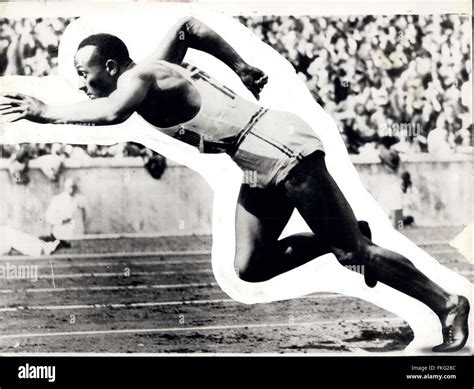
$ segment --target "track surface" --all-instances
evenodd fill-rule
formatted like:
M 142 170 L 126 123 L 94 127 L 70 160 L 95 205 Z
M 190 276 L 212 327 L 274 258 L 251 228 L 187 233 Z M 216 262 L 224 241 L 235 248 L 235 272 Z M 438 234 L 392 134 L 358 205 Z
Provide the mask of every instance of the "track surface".
M 0 353 L 44 352 L 159 353 L 323 353 L 345 352 L 361 354 L 371 351 L 390 351 L 401 350 L 411 341 L 413 334 L 405 322 L 396 316 L 364 301 L 335 294 L 317 294 L 289 301 L 249 306 L 233 301 L 220 290 L 213 277 L 209 252 L 211 244 L 210 237 L 172 237 L 168 238 L 112 239 L 76 241 L 71 249 L 57 251 L 56 255 L 34 259 L 16 255 L 0 257 L 0 265 L 38 265 L 38 279 L 35 283 L 30 279 L 0 279 Z M 456 269 L 472 281 L 472 265 L 447 243 L 462 229 L 458 228 L 439 228 L 435 229 L 405 229 L 405 233 L 446 266 Z

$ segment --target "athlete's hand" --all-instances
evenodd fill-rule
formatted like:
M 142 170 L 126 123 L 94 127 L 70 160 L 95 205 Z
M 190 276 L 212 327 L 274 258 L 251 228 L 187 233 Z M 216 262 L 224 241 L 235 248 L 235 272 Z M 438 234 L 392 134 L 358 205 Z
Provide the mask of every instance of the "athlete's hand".
M 242 82 L 247 88 L 256 98 L 258 101 L 259 97 L 261 91 L 265 85 L 268 81 L 268 76 L 264 72 L 257 68 L 251 66 L 246 63 L 242 68 L 237 71 L 237 73 L 240 78 Z
M 7 123 L 14 122 L 22 119 L 26 119 L 35 122 L 42 123 L 46 123 L 47 121 L 44 115 L 45 113 L 46 105 L 40 100 L 34 97 L 18 93 L 16 94 L 0 94 L 0 113 L 6 120 Z

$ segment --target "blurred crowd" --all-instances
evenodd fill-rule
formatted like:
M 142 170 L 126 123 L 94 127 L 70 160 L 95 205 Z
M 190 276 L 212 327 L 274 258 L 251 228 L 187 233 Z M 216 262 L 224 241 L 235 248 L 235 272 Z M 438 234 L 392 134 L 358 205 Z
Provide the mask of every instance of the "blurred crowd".
M 84 145 L 75 145 L 55 143 L 24 143 L 26 144 L 0 145 L 0 156 L 3 158 L 11 158 L 15 156 L 19 159 L 35 159 L 47 155 L 55 155 L 62 156 L 76 160 L 82 160 L 94 157 L 102 157 L 106 158 L 113 157 L 119 158 L 126 157 L 137 157 L 152 156 L 151 150 L 147 149 L 142 146 L 135 143 L 121 143 L 110 146 L 103 146 L 94 144 Z
M 356 153 L 368 147 L 375 147 L 378 139 L 385 137 L 397 138 L 399 148 L 406 152 L 433 151 L 446 153 L 470 149 L 472 138 L 471 90 L 472 86 L 471 34 L 471 18 L 456 15 L 404 16 L 369 16 L 358 17 L 240 17 L 241 21 L 291 62 L 299 75 L 306 83 L 313 96 L 336 121 L 350 152 Z M 435 136 L 429 137 L 429 132 L 436 130 Z
M 102 146 L 94 144 L 86 145 L 75 145 L 56 143 L 51 144 L 43 143 L 28 143 L 8 145 L 0 145 L 0 158 L 9 158 L 9 173 L 15 183 L 27 185 L 29 181 L 28 173 L 30 160 L 35 160 L 36 164 L 42 171 L 48 179 L 54 182 L 58 180 L 60 175 L 64 168 L 65 160 L 74 161 L 80 164 L 85 163 L 92 158 L 97 157 L 108 158 L 115 158 L 138 157 L 142 159 L 144 166 L 150 175 L 155 179 L 160 179 L 166 168 L 166 158 L 140 144 L 132 142 L 120 143 L 110 146 Z
M 442 154 L 472 150 L 472 123 L 471 100 L 472 74 L 470 18 L 455 15 L 405 16 L 370 16 L 298 17 L 285 16 L 239 17 L 240 21 L 289 60 L 299 75 L 306 83 L 313 96 L 336 121 L 349 151 L 353 153 L 372 152 L 383 142 L 384 148 L 388 142 L 402 152 L 430 152 Z M 50 19 L 0 19 L 0 75 L 12 74 L 41 76 L 55 73 L 57 66 L 57 50 L 60 37 L 65 28 L 73 19 L 58 18 Z M 125 144 L 109 147 L 69 147 L 73 152 L 90 156 L 129 156 L 129 148 Z M 38 156 L 51 151 L 49 145 L 35 145 L 32 154 Z M 12 152 L 8 147 L 1 147 L 0 156 L 8 158 Z
M 57 68 L 57 63 L 58 47 L 60 39 L 66 27 L 73 19 L 71 18 L 33 18 L 11 19 L 0 18 L 0 75 L 17 75 L 42 76 L 54 74 Z

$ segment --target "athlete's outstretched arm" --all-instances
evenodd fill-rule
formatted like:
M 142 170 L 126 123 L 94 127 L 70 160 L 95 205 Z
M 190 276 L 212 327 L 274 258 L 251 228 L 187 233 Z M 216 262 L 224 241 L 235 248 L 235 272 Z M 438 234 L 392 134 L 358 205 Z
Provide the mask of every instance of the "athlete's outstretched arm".
M 167 33 L 157 49 L 153 54 L 151 58 L 165 60 L 169 62 L 180 64 L 185 56 L 188 48 L 204 51 L 220 60 L 232 69 L 241 79 L 243 83 L 254 95 L 258 100 L 260 91 L 267 82 L 267 77 L 261 70 L 251 66 L 244 61 L 240 56 L 222 37 L 209 27 L 197 19 L 192 17 L 188 17 L 181 20 Z
M 87 124 L 104 125 L 117 124 L 123 122 L 131 115 L 146 96 L 152 81 L 152 75 L 138 74 L 128 75 L 124 74 L 118 81 L 117 89 L 107 97 L 61 106 L 54 106 L 48 105 L 36 98 L 22 94 L 4 94 L 0 99 L 0 115 L 6 115 L 8 122 L 14 122 L 21 119 L 25 119 L 40 123 L 69 124 Z

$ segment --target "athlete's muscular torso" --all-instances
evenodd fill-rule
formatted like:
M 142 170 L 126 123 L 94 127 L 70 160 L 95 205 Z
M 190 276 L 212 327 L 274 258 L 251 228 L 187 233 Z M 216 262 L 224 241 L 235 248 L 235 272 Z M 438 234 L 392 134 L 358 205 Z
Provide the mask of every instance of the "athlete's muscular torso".
M 152 125 L 166 134 L 177 138 L 194 146 L 198 146 L 201 142 L 222 142 L 227 145 L 233 142 L 252 120 L 258 111 L 264 109 L 254 103 L 240 97 L 227 87 L 209 75 L 197 68 L 188 64 L 178 65 L 163 61 L 152 61 L 148 63 L 141 64 L 130 70 L 121 85 L 126 89 L 126 77 L 139 77 L 147 80 L 147 95 L 135 108 L 136 112 Z M 185 134 L 195 134 L 190 137 L 181 137 Z

